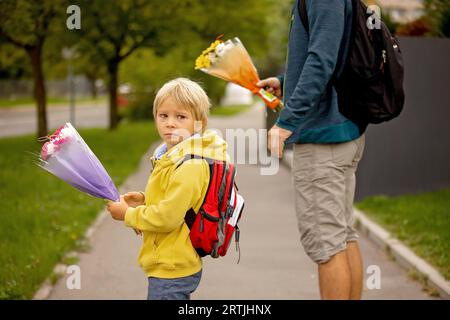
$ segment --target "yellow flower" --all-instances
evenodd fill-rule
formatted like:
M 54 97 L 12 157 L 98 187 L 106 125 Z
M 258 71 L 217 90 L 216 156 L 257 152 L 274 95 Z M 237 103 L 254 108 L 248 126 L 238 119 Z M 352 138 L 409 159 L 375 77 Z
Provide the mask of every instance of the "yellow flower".
M 209 47 L 203 51 L 201 55 L 196 59 L 195 65 L 195 69 L 209 68 L 211 64 L 210 58 L 209 57 L 209 53 L 215 51 L 216 47 L 221 43 L 224 42 L 221 40 L 215 40 Z

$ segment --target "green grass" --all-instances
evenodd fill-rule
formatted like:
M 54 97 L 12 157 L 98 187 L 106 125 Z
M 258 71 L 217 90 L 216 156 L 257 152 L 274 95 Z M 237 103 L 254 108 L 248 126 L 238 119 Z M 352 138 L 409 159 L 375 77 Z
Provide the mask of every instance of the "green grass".
M 18 98 L 13 100 L 9 99 L 0 99 L 0 108 L 10 108 L 31 107 L 35 107 L 35 100 L 32 98 Z M 68 103 L 71 101 L 67 98 L 47 98 L 47 106 L 50 107 L 64 103 Z M 106 101 L 106 97 L 99 97 L 95 99 L 88 97 L 76 97 L 75 103 L 97 102 Z
M 250 107 L 249 105 L 232 105 L 228 106 L 213 106 L 210 110 L 210 115 L 213 116 L 232 116 L 244 111 L 248 110 Z
M 34 162 L 34 157 L 28 152 L 38 152 L 39 146 L 34 135 L 0 139 L 0 197 L 1 201 L 0 218 L 0 299 L 30 299 L 44 280 L 51 275 L 54 265 L 63 259 L 66 253 L 83 245 L 83 233 L 106 203 L 104 200 L 94 198 L 84 194 L 38 167 Z M 103 164 L 118 187 L 127 176 L 135 170 L 143 154 L 154 141 L 159 138 L 152 122 L 124 123 L 115 131 L 111 132 L 105 129 L 95 129 L 79 130 L 82 136 Z
M 436 267 L 448 281 L 450 278 L 450 189 L 444 189 L 438 191 L 413 195 L 409 195 L 394 197 L 378 196 L 368 197 L 355 206 L 366 213 L 377 222 L 382 225 L 396 237 L 406 244 L 419 255 Z

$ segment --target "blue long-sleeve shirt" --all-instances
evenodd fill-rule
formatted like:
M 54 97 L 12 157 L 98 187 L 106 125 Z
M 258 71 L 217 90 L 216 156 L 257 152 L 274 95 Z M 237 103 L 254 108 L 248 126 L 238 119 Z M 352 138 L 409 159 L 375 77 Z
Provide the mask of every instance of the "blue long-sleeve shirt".
M 336 143 L 350 141 L 359 137 L 362 133 L 356 124 L 345 117 L 339 112 L 337 94 L 331 83 L 332 78 L 335 71 L 340 72 L 347 54 L 351 32 L 352 18 L 352 0 L 306 0 L 307 13 L 309 22 L 309 35 L 302 24 L 298 8 L 298 0 L 296 0 L 292 10 L 285 75 L 279 77 L 282 82 L 284 106 L 277 121 L 277 126 L 293 131 L 293 135 L 285 143 Z

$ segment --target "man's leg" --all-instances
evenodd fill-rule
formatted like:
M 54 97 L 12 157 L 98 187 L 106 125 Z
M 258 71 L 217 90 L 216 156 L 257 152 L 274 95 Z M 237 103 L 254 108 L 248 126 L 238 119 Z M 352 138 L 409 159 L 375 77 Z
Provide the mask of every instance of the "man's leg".
M 357 148 L 357 144 L 352 142 L 333 145 L 294 145 L 294 155 L 293 170 L 297 218 L 302 243 L 305 251 L 311 259 L 319 265 L 319 282 L 322 299 L 350 299 L 352 288 L 352 271 L 350 267 L 346 247 L 351 238 L 348 222 L 348 205 L 347 170 L 352 164 Z M 350 258 L 353 262 L 355 250 L 351 250 Z M 355 269 L 356 280 L 358 269 Z
M 333 145 L 295 145 L 293 168 L 296 208 L 298 223 L 302 244 L 307 254 L 318 265 L 320 294 L 322 299 L 350 299 L 351 275 L 346 252 L 347 226 L 345 214 L 346 204 L 345 168 L 350 164 L 353 157 L 354 145 L 348 143 L 337 146 Z
M 347 249 L 338 253 L 330 259 L 327 263 L 319 264 L 319 281 L 321 297 L 323 299 L 334 299 L 332 300 L 342 299 L 361 300 L 363 281 L 363 265 L 358 243 L 355 241 L 347 242 Z
M 363 264 L 359 246 L 357 241 L 351 241 L 347 243 L 347 248 L 346 252 L 348 261 L 349 268 L 350 268 L 351 279 L 350 300 L 360 300 L 362 295 L 363 281 Z
M 326 263 L 319 264 L 319 282 L 321 299 L 328 300 L 347 300 L 350 298 L 351 290 L 351 284 L 352 280 L 351 276 L 351 272 L 347 255 L 347 249 L 336 254 Z
M 351 284 L 350 299 L 355 300 L 360 300 L 362 295 L 363 281 L 363 263 L 358 242 L 357 241 L 358 236 L 354 226 L 354 219 L 353 206 L 356 183 L 356 178 L 355 174 L 360 160 L 362 159 L 365 143 L 365 137 L 364 135 L 354 141 L 357 146 L 357 150 L 350 166 L 346 171 L 346 209 L 347 231 L 347 255 L 351 276 Z

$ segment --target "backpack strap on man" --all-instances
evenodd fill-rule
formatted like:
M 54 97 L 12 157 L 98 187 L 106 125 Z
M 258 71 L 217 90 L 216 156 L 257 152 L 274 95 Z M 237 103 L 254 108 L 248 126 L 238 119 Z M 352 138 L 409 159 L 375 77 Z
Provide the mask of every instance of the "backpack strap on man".
M 306 0 L 298 0 L 298 9 L 301 20 L 302 23 L 305 29 L 309 36 L 309 21 L 307 13 L 306 2 Z

